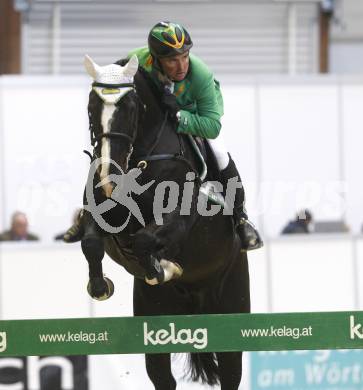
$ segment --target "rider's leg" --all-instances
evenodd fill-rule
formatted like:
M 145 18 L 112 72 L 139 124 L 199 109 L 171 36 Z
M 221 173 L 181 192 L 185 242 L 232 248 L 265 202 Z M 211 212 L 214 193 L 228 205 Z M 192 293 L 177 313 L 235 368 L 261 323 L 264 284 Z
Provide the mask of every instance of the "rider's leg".
M 241 240 L 241 249 L 246 250 L 250 250 L 259 248 L 264 245 L 258 232 L 254 226 L 249 220 L 245 208 L 245 193 L 238 170 L 232 158 L 227 152 L 220 135 L 217 139 L 212 140 L 208 140 L 209 144 L 214 152 L 220 171 L 222 184 L 226 192 L 228 180 L 237 177 L 239 182 L 241 183 L 241 187 L 237 187 L 233 207 L 233 213 L 236 224 L 237 231 Z

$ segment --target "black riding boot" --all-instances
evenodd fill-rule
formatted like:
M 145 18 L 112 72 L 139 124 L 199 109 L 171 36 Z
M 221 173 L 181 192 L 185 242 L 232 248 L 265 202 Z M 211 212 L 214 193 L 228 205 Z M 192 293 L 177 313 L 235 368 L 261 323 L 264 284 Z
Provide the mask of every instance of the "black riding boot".
M 85 210 L 81 209 L 78 215 L 73 224 L 66 232 L 63 236 L 63 241 L 67 243 L 73 243 L 81 240 L 85 232 L 85 230 L 83 224 L 83 215 L 84 211 Z
M 248 219 L 244 205 L 245 201 L 245 194 L 243 186 L 241 188 L 237 188 L 236 190 L 233 208 L 233 214 L 236 225 L 236 229 L 239 235 L 241 242 L 241 250 L 247 251 L 250 250 L 257 249 L 263 246 L 263 242 L 257 230 L 254 226 Z M 232 178 L 238 177 L 238 182 L 242 182 L 237 169 L 234 162 L 230 155 L 229 164 L 225 169 L 221 171 L 221 180 L 225 191 L 226 191 L 228 180 Z

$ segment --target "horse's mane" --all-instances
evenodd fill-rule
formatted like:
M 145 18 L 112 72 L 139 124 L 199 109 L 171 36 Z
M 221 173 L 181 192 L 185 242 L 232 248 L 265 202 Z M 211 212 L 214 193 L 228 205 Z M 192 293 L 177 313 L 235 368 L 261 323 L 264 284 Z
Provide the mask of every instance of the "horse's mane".
M 156 101 L 160 103 L 161 102 L 162 92 L 157 86 L 155 82 L 153 80 L 150 74 L 144 68 L 139 65 L 137 74 L 143 78 L 145 82 L 148 86 L 152 94 L 156 100 Z M 125 66 L 128 63 L 129 59 L 127 58 L 123 58 L 114 63 L 121 66 Z M 134 80 L 137 81 L 137 78 Z
M 140 74 L 144 79 L 148 85 L 152 93 L 158 102 L 162 101 L 161 100 L 162 92 L 157 86 L 153 80 L 150 74 L 145 69 L 140 66 L 139 67 L 138 71 Z

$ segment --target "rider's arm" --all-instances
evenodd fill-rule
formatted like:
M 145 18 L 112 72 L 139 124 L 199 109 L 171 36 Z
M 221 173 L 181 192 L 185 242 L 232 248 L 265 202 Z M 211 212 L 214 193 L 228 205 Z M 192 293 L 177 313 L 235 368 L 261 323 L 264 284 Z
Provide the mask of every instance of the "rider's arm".
M 191 90 L 187 92 L 190 96 L 191 100 L 195 102 L 196 109 L 192 112 L 185 108 L 181 107 L 180 114 L 180 121 L 177 131 L 183 133 L 187 133 L 206 138 L 216 138 L 219 134 L 221 127 L 220 119 L 223 114 L 223 99 L 219 87 L 219 83 L 215 81 L 212 73 L 206 65 L 199 59 L 191 55 L 192 60 L 191 64 L 192 68 L 190 84 L 191 84 Z M 149 50 L 145 47 L 131 51 L 128 55 L 129 59 L 133 54 L 137 55 L 141 66 L 147 71 L 151 71 L 152 63 L 150 60 Z
M 177 131 L 191 134 L 205 138 L 217 138 L 221 129 L 221 117 L 223 114 L 223 98 L 219 87 L 219 83 L 215 80 L 211 71 L 200 61 L 193 57 L 191 87 L 190 94 L 196 105 L 196 110 L 189 111 L 181 106 L 180 115 L 180 121 Z

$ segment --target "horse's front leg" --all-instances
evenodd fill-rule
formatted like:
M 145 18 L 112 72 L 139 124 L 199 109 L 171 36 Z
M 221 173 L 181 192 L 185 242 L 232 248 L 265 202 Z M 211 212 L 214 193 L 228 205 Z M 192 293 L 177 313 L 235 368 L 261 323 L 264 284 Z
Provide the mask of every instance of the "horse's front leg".
M 81 242 L 82 251 L 88 262 L 89 266 L 89 281 L 87 287 L 87 291 L 91 297 L 97 300 L 105 300 L 112 296 L 114 291 L 114 286 L 112 281 L 103 275 L 102 262 L 105 252 L 103 238 L 96 223 L 89 212 L 85 211 L 83 219 L 84 228 L 85 232 Z
M 169 214 L 164 217 L 164 224 L 160 226 L 154 221 L 146 227 L 138 231 L 133 238 L 133 251 L 140 261 L 146 272 L 145 281 L 151 285 L 160 284 L 180 277 L 183 272 L 183 265 L 176 259 L 188 234 L 193 221 L 192 217 L 186 216 L 180 216 L 180 212 L 177 208 L 175 211 Z
M 141 265 L 145 271 L 145 279 L 147 282 L 152 280 L 153 282 L 148 284 L 160 284 L 167 281 L 165 277 L 165 272 L 161 264 L 161 258 L 157 254 L 161 247 L 161 243 L 155 234 L 155 224 L 151 224 L 146 227 L 138 231 L 133 238 L 132 248 L 133 246 L 133 252 L 137 257 Z

